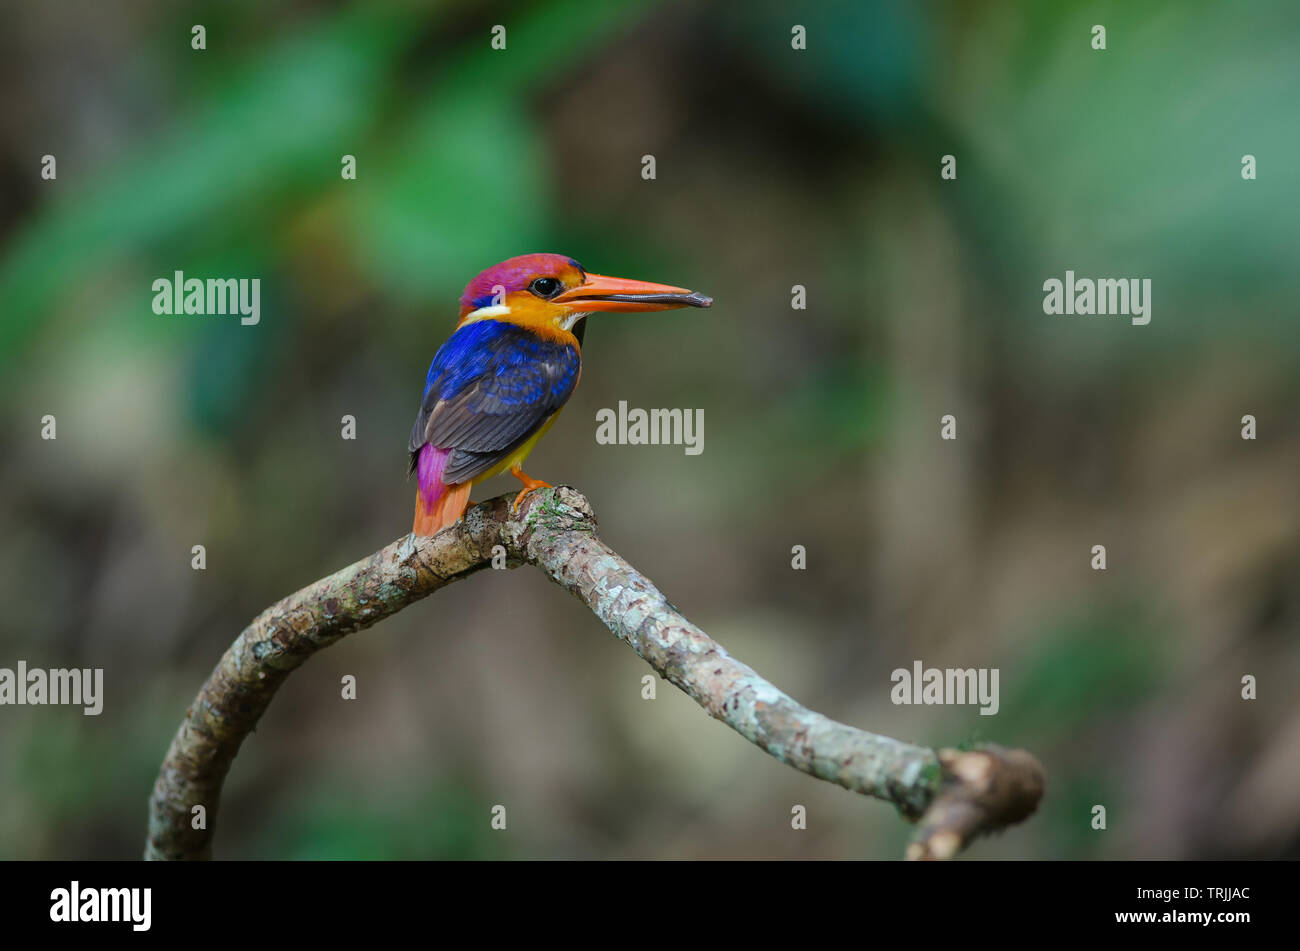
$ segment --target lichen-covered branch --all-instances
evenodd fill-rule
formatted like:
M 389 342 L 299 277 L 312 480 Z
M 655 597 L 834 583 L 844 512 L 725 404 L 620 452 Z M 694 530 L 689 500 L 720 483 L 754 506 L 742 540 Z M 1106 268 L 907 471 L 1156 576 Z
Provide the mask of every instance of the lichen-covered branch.
M 578 598 L 659 673 L 719 719 L 777 759 L 805 773 L 895 804 L 906 818 L 918 821 L 918 833 L 908 852 L 908 858 L 949 858 L 980 834 L 1018 822 L 1033 812 L 1043 792 L 1043 770 L 1031 754 L 989 746 L 966 752 L 930 750 L 840 724 L 800 705 L 735 658 L 679 613 L 648 580 L 597 538 L 595 519 L 587 499 L 568 486 L 531 492 L 517 514 L 508 495 L 472 507 L 461 522 L 431 538 L 408 536 L 290 596 L 263 612 L 234 641 L 201 689 L 172 742 L 152 793 L 146 859 L 209 859 L 222 784 L 236 753 L 287 675 L 312 653 L 491 563 L 494 546 L 503 546 L 509 565 L 533 564 Z M 193 821 L 201 805 L 204 822 Z

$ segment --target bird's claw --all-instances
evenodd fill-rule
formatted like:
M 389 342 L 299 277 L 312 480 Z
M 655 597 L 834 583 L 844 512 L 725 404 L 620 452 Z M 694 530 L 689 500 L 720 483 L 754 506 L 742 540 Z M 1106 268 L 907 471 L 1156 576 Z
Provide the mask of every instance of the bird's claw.
M 524 498 L 531 492 L 539 488 L 552 488 L 551 484 L 531 478 L 517 466 L 511 469 L 511 473 L 524 484 L 524 488 L 517 495 L 512 505 L 512 512 L 517 513 Z

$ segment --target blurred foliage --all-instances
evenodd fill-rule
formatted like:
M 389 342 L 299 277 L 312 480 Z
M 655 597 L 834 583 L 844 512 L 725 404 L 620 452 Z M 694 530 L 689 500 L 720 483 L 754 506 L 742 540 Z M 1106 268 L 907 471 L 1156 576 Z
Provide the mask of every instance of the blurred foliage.
M 1062 617 L 1062 628 L 1035 632 L 1036 646 L 1021 659 L 1016 684 L 1005 694 L 1005 718 L 997 722 L 1021 736 L 1050 723 L 1052 732 L 1075 733 L 1103 710 L 1106 716 L 1122 716 L 1131 708 L 1157 695 L 1162 685 L 1162 650 L 1154 632 L 1137 622 L 1141 614 L 1140 605 L 1127 612 L 1118 604 L 1111 606 L 1112 615 L 1071 621 Z
M 483 797 L 462 789 L 440 789 L 436 779 L 426 779 L 428 787 L 410 796 L 386 796 L 382 802 L 368 801 L 358 796 L 342 795 L 328 788 L 329 776 L 325 783 L 312 790 L 304 801 L 266 816 L 259 836 L 256 857 L 268 859 L 415 860 L 431 858 L 480 860 L 503 858 L 504 837 L 493 834 L 482 820 Z

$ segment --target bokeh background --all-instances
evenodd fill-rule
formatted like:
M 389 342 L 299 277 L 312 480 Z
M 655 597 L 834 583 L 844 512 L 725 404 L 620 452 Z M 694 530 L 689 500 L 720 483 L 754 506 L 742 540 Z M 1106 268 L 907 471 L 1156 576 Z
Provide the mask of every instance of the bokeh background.
M 1300 8 L 1292 3 L 873 2 L 163 3 L 59 3 L 9 4 L 0 38 L 0 665 L 105 667 L 106 709 L 0 707 L 0 857 L 137 857 L 154 773 L 188 702 L 226 645 L 266 605 L 407 532 L 413 500 L 405 447 L 429 359 L 453 326 L 460 288 L 480 269 L 517 252 L 559 250 L 602 272 L 690 286 L 717 298 L 712 311 L 592 319 L 582 386 L 528 468 L 590 495 L 606 539 L 727 648 L 802 702 L 850 724 L 933 745 L 992 740 L 1033 750 L 1048 768 L 1048 797 L 1032 822 L 971 849 L 990 858 L 1294 857 L 1300 850 L 1300 330 Z M 481 573 L 318 655 L 292 676 L 232 767 L 215 846 L 221 858 L 899 857 L 909 831 L 889 807 L 793 772 L 742 740 L 662 682 L 655 702 L 641 700 L 642 662 L 538 572 Z M 889 672 L 913 662 L 1001 669 L 1001 711 L 891 705 Z M 1077 274 L 1153 279 L 1153 322 L 1044 316 L 1042 282 Z M 179 268 L 189 276 L 260 277 L 262 321 L 153 315 L 151 282 Z M 706 450 L 595 444 L 596 409 L 630 406 L 704 408 Z M 494 803 L 509 807 L 508 832 L 488 828 Z M 791 805 L 808 807 L 808 831 L 790 830 Z M 938 439 L 945 413 L 959 418 L 956 442 Z M 207 51 L 190 49 L 191 24 L 207 26 Z M 38 177 L 43 154 L 57 156 L 57 182 Z M 957 156 L 958 180 L 940 180 L 942 154 Z M 1092 545 L 1107 545 L 1108 570 L 1090 570 Z M 358 677 L 359 700 L 340 699 L 342 675 Z M 1090 829 L 1092 804 L 1108 807 L 1108 830 Z M 341 155 L 357 156 L 358 180 L 340 179 Z M 1258 440 L 1240 439 L 1242 415 L 1258 417 Z M 1258 157 L 1258 181 L 1241 180 L 1244 153 Z M 1258 677 L 1259 699 L 1239 698 L 1244 674 Z M 190 569 L 192 545 L 207 546 L 207 571 Z M 57 416 L 57 441 L 39 438 L 43 415 Z M 1108 50 L 1089 47 L 1095 23 L 1108 27 Z M 807 26 L 808 50 L 791 50 L 794 23 Z M 807 286 L 807 310 L 790 309 L 793 284 Z M 357 417 L 358 439 L 340 439 L 342 415 Z M 794 544 L 807 546 L 808 570 L 791 570 Z M 496 23 L 507 26 L 507 50 L 488 46 Z M 657 157 L 657 180 L 641 179 L 642 155 Z

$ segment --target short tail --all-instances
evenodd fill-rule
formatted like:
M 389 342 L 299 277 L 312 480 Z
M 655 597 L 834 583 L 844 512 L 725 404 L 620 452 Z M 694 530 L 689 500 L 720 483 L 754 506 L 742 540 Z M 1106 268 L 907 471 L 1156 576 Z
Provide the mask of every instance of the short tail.
M 467 507 L 471 487 L 469 483 L 444 484 L 441 477 L 451 450 L 438 448 L 426 443 L 419 451 L 416 465 L 418 482 L 413 531 L 417 535 L 432 535 L 459 520 Z

